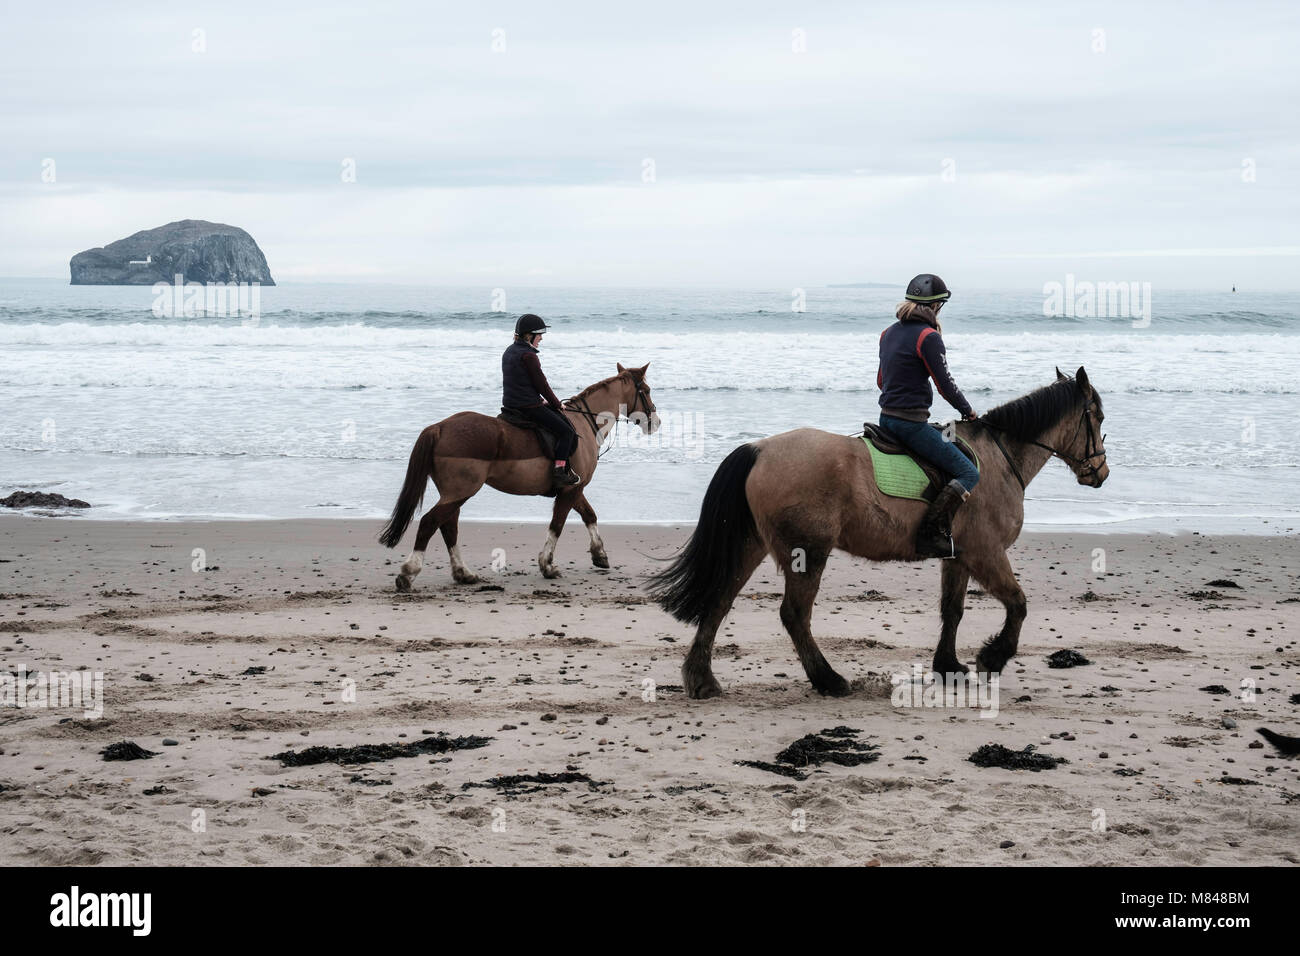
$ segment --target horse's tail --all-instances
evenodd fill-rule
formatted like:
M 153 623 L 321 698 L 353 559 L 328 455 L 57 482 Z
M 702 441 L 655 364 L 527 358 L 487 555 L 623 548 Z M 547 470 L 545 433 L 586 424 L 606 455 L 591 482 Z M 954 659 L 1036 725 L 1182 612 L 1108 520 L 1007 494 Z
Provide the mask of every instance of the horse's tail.
M 405 480 L 390 518 L 379 535 L 379 542 L 392 549 L 400 542 L 415 512 L 421 505 L 427 484 L 433 470 L 437 432 L 437 426 L 429 426 L 422 431 L 411 451 Z
M 669 567 L 651 577 L 650 591 L 661 607 L 683 623 L 697 624 L 712 611 L 739 574 L 746 547 L 756 533 L 754 518 L 745 494 L 746 481 L 756 461 L 758 450 L 752 443 L 737 448 L 720 464 L 707 489 L 696 528 L 685 547 Z

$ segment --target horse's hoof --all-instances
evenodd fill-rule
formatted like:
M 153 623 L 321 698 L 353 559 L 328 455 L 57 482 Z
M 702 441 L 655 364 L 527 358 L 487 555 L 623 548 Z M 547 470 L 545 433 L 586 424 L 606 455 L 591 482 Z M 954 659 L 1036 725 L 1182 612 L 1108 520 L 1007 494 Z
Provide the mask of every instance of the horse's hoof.
M 461 584 L 478 584 L 481 580 L 479 576 L 467 571 L 458 571 L 453 573 L 454 582 Z
M 832 671 L 829 676 L 824 678 L 818 683 L 814 683 L 815 688 L 822 696 L 843 697 L 848 696 L 851 692 L 851 686 L 845 679 Z
M 932 672 L 937 675 L 941 681 L 944 675 L 957 673 L 955 674 L 967 675 L 969 672 L 969 668 L 954 657 L 949 659 L 945 659 L 935 658 L 932 665 Z
M 686 688 L 687 696 L 692 699 L 708 699 L 722 696 L 722 688 L 715 678 L 711 675 L 706 679 L 692 682 L 688 680 Z
M 545 579 L 556 579 L 562 577 L 561 572 L 555 568 L 548 568 L 542 567 L 542 572 Z
M 404 575 L 398 575 L 395 580 L 396 586 L 396 591 L 400 593 L 409 593 L 411 590 L 411 581 Z
M 1006 660 L 999 655 L 986 655 L 982 653 L 977 656 L 976 663 L 977 672 L 981 674 L 1000 674 L 1005 665 Z
M 608 569 L 610 565 L 607 555 L 603 552 L 591 552 L 592 563 L 595 567 L 603 569 Z

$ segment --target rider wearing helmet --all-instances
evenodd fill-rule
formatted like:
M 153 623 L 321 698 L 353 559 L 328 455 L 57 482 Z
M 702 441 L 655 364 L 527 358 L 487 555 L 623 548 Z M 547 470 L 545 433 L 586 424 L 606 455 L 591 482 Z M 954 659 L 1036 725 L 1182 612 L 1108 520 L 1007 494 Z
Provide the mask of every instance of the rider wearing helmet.
M 961 413 L 963 421 L 978 417 L 956 384 L 948 368 L 938 313 L 952 295 L 940 277 L 923 273 L 912 279 L 896 312 L 897 322 L 882 331 L 879 342 L 880 427 L 915 454 L 954 477 L 942 488 L 920 523 L 915 541 L 918 557 L 955 557 L 958 552 L 945 529 L 950 527 L 951 518 L 980 479 L 977 468 L 938 430 L 929 425 L 929 411 L 933 398 L 931 378 L 943 398 Z
M 569 420 L 563 415 L 561 403 L 550 387 L 540 365 L 538 345 L 549 326 L 536 314 L 524 314 L 516 322 L 514 340 L 502 355 L 503 389 L 502 407 L 512 409 L 555 436 L 555 458 L 552 476 L 555 486 L 570 486 L 582 481 L 567 463 L 577 445 L 578 437 Z

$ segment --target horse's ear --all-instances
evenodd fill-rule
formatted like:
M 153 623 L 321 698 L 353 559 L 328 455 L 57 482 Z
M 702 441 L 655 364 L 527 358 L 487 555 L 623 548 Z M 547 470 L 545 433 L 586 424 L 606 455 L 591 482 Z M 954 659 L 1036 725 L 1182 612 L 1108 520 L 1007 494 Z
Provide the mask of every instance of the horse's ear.
M 1076 380 L 1083 394 L 1087 395 L 1089 390 L 1089 381 L 1084 367 L 1080 366 L 1076 374 Z
M 642 366 L 639 370 L 640 376 L 644 377 L 650 363 L 647 362 L 646 364 Z
M 616 363 L 618 373 L 621 374 L 627 371 L 621 363 Z
M 1063 373 L 1061 371 L 1058 366 L 1056 368 L 1057 381 L 1062 380 L 1068 377 Z

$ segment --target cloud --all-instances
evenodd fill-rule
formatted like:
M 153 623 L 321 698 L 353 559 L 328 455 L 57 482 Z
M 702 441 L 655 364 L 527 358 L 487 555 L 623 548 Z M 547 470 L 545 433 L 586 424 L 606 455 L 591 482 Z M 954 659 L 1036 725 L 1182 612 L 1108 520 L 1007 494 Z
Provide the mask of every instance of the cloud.
M 175 218 L 212 218 L 249 228 L 283 276 L 359 275 L 450 282 L 491 275 L 572 283 L 726 283 L 885 280 L 927 268 L 994 282 L 1039 282 L 1032 258 L 1139 258 L 1074 249 L 1175 250 L 1154 267 L 1171 282 L 1221 278 L 1177 249 L 1264 250 L 1288 246 L 1285 223 L 1296 221 L 1300 147 L 1292 118 L 1300 77 L 1288 64 L 1300 35 L 1300 15 L 1290 6 L 1261 3 L 1187 9 L 1173 3 L 1024 6 L 1002 15 L 965 3 L 786 6 L 743 4 L 433 6 L 415 3 L 276 5 L 237 3 L 133 13 L 100 4 L 27 5 L 10 10 L 0 52 L 9 82 L 0 85 L 0 274 L 62 275 L 72 253 Z M 57 162 L 57 182 L 39 180 L 45 158 Z M 357 183 L 342 183 L 343 161 L 355 161 Z M 807 52 L 792 51 L 793 30 L 804 30 Z M 654 161 L 654 183 L 642 182 L 646 159 Z M 1248 158 L 1256 180 L 1241 179 Z

